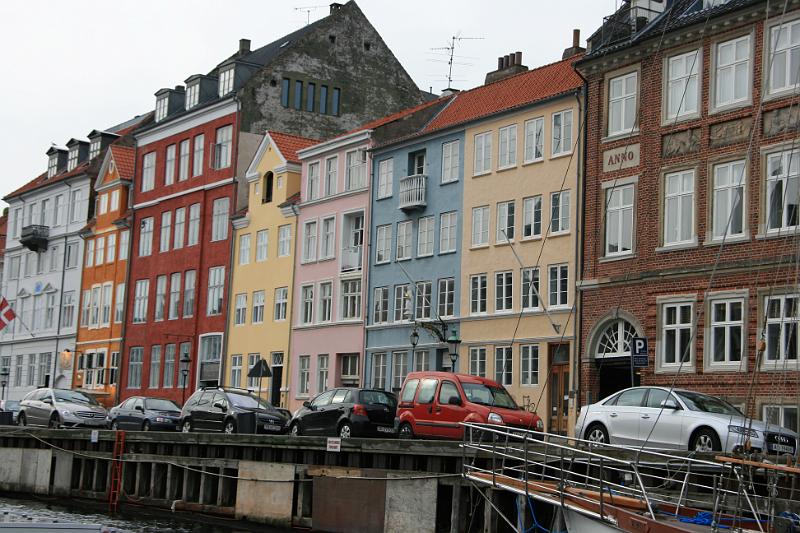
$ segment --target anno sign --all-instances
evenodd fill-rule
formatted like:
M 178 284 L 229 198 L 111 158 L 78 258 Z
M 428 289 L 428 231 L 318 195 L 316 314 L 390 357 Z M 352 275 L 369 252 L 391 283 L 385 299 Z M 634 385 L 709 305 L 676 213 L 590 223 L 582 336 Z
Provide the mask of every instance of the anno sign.
M 640 161 L 640 145 L 638 143 L 608 150 L 603 153 L 603 172 L 609 172 L 638 166 Z

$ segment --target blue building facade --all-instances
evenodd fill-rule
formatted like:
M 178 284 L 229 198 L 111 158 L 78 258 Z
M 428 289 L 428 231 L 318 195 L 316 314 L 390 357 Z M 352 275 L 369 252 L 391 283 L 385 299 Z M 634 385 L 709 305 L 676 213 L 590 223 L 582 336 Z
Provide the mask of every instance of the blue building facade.
M 443 340 L 458 330 L 462 227 L 464 130 L 450 130 L 416 138 L 402 143 L 377 148 L 373 153 L 370 231 L 370 253 L 368 275 L 365 380 L 367 386 L 398 392 L 407 373 L 418 370 L 439 370 L 451 368 L 448 346 Z M 417 331 L 416 347 L 412 342 L 412 331 Z

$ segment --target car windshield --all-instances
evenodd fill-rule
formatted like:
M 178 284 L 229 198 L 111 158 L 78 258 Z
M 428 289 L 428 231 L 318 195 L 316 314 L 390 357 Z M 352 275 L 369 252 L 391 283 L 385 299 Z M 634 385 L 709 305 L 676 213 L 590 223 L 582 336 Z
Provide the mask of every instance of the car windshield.
M 147 410 L 170 411 L 180 411 L 180 409 L 175 403 L 170 400 L 162 399 L 145 399 L 145 407 Z
M 87 395 L 77 391 L 63 390 L 55 390 L 54 393 L 56 401 L 61 401 L 75 403 L 80 403 L 92 405 L 99 405 L 93 397 Z
M 674 391 L 687 406 L 691 410 L 719 414 L 734 416 L 744 416 L 738 409 L 721 399 L 703 394 L 686 391 Z
M 396 401 L 394 397 L 386 392 L 371 390 L 367 391 L 361 391 L 360 394 L 361 401 L 366 404 L 370 404 L 385 405 L 391 407 L 396 407 Z
M 269 402 L 254 395 L 239 393 L 228 393 L 228 396 L 235 407 L 247 409 L 254 409 L 258 408 L 265 409 L 272 409 L 273 407 Z
M 468 401 L 474 403 L 483 405 L 494 406 L 512 409 L 518 409 L 518 407 L 512 398 L 506 390 L 500 387 L 492 387 L 477 383 L 461 383 Z

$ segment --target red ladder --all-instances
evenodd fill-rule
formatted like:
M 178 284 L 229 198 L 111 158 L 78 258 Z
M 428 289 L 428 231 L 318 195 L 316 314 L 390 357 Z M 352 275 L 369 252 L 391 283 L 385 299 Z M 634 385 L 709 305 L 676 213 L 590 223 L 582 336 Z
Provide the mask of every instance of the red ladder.
M 111 466 L 111 482 L 108 493 L 109 513 L 116 513 L 120 495 L 122 482 L 122 466 L 123 464 L 121 459 L 124 452 L 125 442 L 125 432 L 117 430 L 115 433 L 115 439 L 113 453 L 113 458 Z

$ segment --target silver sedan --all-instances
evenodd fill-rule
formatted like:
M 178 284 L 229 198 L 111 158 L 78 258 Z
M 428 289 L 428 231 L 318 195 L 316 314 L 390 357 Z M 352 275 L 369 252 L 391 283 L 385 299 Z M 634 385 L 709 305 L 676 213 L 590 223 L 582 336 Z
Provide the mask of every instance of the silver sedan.
M 662 449 L 733 452 L 743 448 L 748 441 L 751 448 L 772 454 L 795 454 L 797 447 L 797 434 L 788 429 L 747 418 L 737 409 L 723 400 L 712 396 L 687 390 L 675 389 L 670 393 L 669 389 L 658 387 L 635 387 L 621 391 L 598 402 L 581 408 L 576 425 L 576 436 L 593 442 Z

